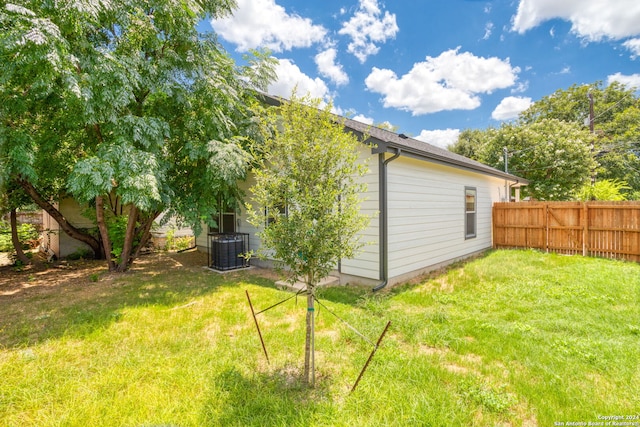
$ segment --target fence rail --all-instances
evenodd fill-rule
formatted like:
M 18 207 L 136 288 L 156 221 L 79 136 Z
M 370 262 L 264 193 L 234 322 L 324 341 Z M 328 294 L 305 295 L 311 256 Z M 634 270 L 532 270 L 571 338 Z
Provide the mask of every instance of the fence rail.
M 493 207 L 493 248 L 532 248 L 559 253 L 622 259 L 640 262 L 640 202 L 519 202 L 515 203 L 495 203 Z

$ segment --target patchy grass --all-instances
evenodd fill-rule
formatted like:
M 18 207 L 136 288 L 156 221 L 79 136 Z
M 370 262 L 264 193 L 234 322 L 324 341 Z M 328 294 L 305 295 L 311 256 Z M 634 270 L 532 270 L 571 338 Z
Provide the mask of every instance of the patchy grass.
M 640 370 L 637 357 L 640 341 L 640 265 L 599 259 L 560 256 L 529 251 L 499 251 L 433 275 L 418 284 L 401 286 L 380 294 L 351 286 L 321 290 L 316 322 L 316 349 L 317 387 L 309 391 L 299 381 L 303 361 L 305 300 L 294 298 L 258 316 L 271 364 L 266 363 L 244 293 L 248 290 L 257 311 L 292 295 L 275 287 L 273 281 L 250 271 L 220 275 L 201 269 L 199 260 L 189 262 L 186 254 L 161 254 L 138 263 L 131 273 L 110 276 L 97 263 L 86 263 L 64 270 L 4 274 L 0 280 L 0 426 L 169 425 L 184 426 L 431 425 L 552 425 L 556 422 L 594 422 L 607 415 L 637 415 L 640 404 Z M 348 393 L 373 346 L 327 311 L 327 307 L 374 342 L 389 319 L 393 324 L 354 394 Z

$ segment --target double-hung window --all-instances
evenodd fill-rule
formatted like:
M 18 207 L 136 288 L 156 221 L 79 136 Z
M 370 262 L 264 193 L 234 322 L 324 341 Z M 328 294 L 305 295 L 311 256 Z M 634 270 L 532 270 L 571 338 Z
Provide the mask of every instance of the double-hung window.
M 219 212 L 211 217 L 216 222 L 216 226 L 209 226 L 209 233 L 234 233 L 237 231 L 236 228 L 237 216 L 235 210 L 231 207 L 225 203 L 221 201 L 220 204 Z
M 465 187 L 465 239 L 476 238 L 477 210 L 477 192 L 476 188 L 472 187 Z

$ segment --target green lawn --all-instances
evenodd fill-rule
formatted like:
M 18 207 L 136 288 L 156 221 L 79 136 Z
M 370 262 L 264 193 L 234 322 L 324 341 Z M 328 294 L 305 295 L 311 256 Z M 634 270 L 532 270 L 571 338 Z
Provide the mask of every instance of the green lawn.
M 357 286 L 322 289 L 316 323 L 316 389 L 308 390 L 297 381 L 303 364 L 305 299 L 295 298 L 258 316 L 271 362 L 267 365 L 245 296 L 248 289 L 256 309 L 266 308 L 292 294 L 275 288 L 273 281 L 244 272 L 221 276 L 198 267 L 168 268 L 157 272 L 151 265 L 120 276 L 88 271 L 73 283 L 44 292 L 20 292 L 0 297 L 0 426 L 321 426 L 439 425 L 444 426 L 551 426 L 558 422 L 598 422 L 602 416 L 640 416 L 640 265 L 600 259 L 561 256 L 530 251 L 496 251 L 419 282 L 376 294 Z M 328 312 L 327 307 L 375 342 L 388 319 L 393 324 L 354 394 L 349 391 L 373 347 Z

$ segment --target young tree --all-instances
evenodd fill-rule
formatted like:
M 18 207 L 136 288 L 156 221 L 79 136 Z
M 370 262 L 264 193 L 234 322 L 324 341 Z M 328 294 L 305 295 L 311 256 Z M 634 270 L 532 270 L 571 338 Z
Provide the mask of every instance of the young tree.
M 353 257 L 362 245 L 357 234 L 368 225 L 370 218 L 360 212 L 361 196 L 366 186 L 358 179 L 367 172 L 366 165 L 358 161 L 360 143 L 355 135 L 346 131 L 338 118 L 330 113 L 330 106 L 319 109 L 319 101 L 308 98 L 298 98 L 294 95 L 291 100 L 271 109 L 268 113 L 268 127 L 272 133 L 266 137 L 261 158 L 254 170 L 256 182 L 251 188 L 252 204 L 247 204 L 250 222 L 261 229 L 259 235 L 262 245 L 260 255 L 275 259 L 278 267 L 286 267 L 290 281 L 303 280 L 306 285 L 307 305 L 304 380 L 314 385 L 313 344 L 314 299 L 317 283 L 334 269 L 340 259 Z
M 245 151 L 248 136 L 259 135 L 253 109 L 256 104 L 252 87 L 264 85 L 273 74 L 269 59 L 259 53 L 249 67 L 238 68 L 212 35 L 200 35 L 195 28 L 201 20 L 231 13 L 233 0 L 157 0 L 65 1 L 53 3 L 23 0 L 0 7 L 0 181 L 19 184 L 30 197 L 57 220 L 65 232 L 89 245 L 97 256 L 105 256 L 111 270 L 126 271 L 150 237 L 149 229 L 162 210 L 198 230 L 202 220 L 210 220 L 221 198 L 232 200 L 239 196 L 236 181 L 244 176 L 248 157 Z M 94 209 L 99 236 L 71 226 L 51 202 L 69 194 Z

